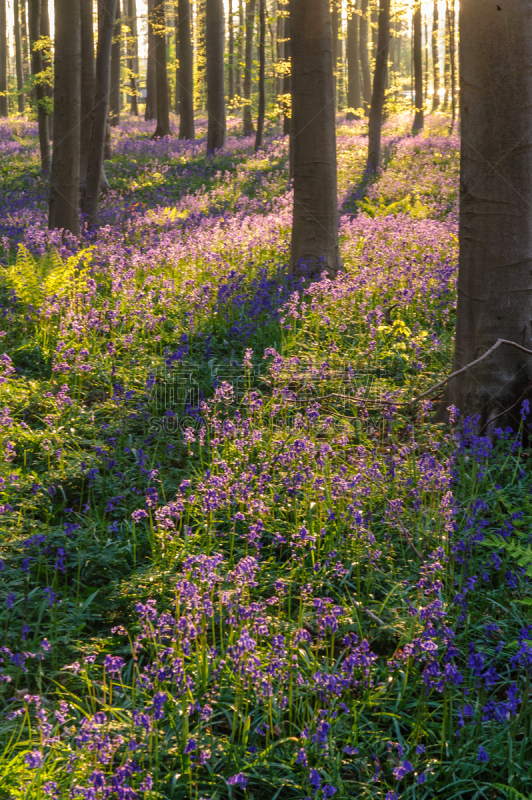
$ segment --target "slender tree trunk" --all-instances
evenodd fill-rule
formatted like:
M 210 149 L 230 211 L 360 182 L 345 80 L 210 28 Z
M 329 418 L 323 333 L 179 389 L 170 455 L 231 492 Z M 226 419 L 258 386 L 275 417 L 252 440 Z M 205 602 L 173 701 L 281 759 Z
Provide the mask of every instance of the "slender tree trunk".
M 223 0 L 207 0 L 206 7 L 206 32 L 207 66 L 208 118 L 207 152 L 211 153 L 225 145 L 226 131 L 225 91 L 224 70 L 224 17 Z
M 79 0 L 55 0 L 55 45 L 54 68 L 54 101 L 55 105 L 54 140 L 49 207 L 49 229 L 60 228 L 79 236 L 80 141 L 81 73 L 81 17 Z
M 290 273 L 318 273 L 325 270 L 333 278 L 342 267 L 338 238 L 337 170 L 332 41 L 329 0 L 290 0 L 290 17 L 292 72 L 293 179 L 294 199 Z
M 369 110 L 371 102 L 371 78 L 368 48 L 368 0 L 361 0 L 361 13 L 359 25 L 360 60 L 361 64 L 362 80 L 362 90 L 365 112 Z
M 245 26 L 244 5 L 243 0 L 239 0 L 239 25 L 237 45 L 237 63 L 235 83 L 236 83 L 235 89 L 239 105 L 242 104 L 243 91 L 242 80 L 242 74 L 244 54 Z
M 26 5 L 28 0 L 20 0 L 21 22 L 22 61 L 24 83 L 28 78 L 30 73 L 28 37 L 27 12 Z
M 148 0 L 147 4 L 148 14 L 148 53 L 147 62 L 146 93 L 145 120 L 151 120 L 156 118 L 156 72 L 155 63 L 156 38 L 152 27 L 154 6 L 155 0 Z
M 29 19 L 30 41 L 32 53 L 32 72 L 34 77 L 38 118 L 38 125 L 42 175 L 48 176 L 51 168 L 50 135 L 49 137 L 48 115 L 46 107 L 46 92 L 43 80 L 43 67 L 42 50 L 35 46 L 41 36 L 41 0 L 29 0 Z
M 446 0 L 444 35 L 444 92 L 443 109 L 447 110 L 449 104 L 450 88 L 450 54 L 449 52 L 450 40 L 449 21 L 450 23 L 449 4 L 449 0 Z
M 378 23 L 378 43 L 371 106 L 369 119 L 368 154 L 367 170 L 369 174 L 375 175 L 380 168 L 381 158 L 381 140 L 382 120 L 385 95 L 385 87 L 390 37 L 390 0 L 380 0 Z
M 331 5 L 331 17 L 332 39 L 333 74 L 334 84 L 335 110 L 338 110 L 338 100 L 339 78 L 338 68 L 339 56 L 339 41 L 340 9 L 339 0 L 332 0 Z
M 278 99 L 283 93 L 283 82 L 282 71 L 284 59 L 284 28 L 284 17 L 280 12 L 281 8 L 279 0 L 277 0 L 276 38 L 276 49 L 277 65 L 276 74 L 277 78 L 276 85 L 276 95 Z
M 291 77 L 291 43 L 290 22 L 289 9 L 288 16 L 285 16 L 284 23 L 284 62 L 285 64 L 283 78 L 283 93 L 285 100 L 284 104 L 286 109 L 284 114 L 283 123 L 283 136 L 291 135 L 292 125 L 292 119 L 291 108 L 287 109 L 289 99 L 291 103 L 292 84 Z
M 169 98 L 167 68 L 167 54 L 165 34 L 166 21 L 164 0 L 155 0 L 152 21 L 156 41 L 155 54 L 156 78 L 156 101 L 157 123 L 153 138 L 160 138 L 171 134 L 169 115 Z
M 438 109 L 440 101 L 439 95 L 440 85 L 439 54 L 439 17 L 438 0 L 434 0 L 433 11 L 432 42 L 433 76 L 433 83 L 434 89 L 433 94 L 432 111 L 434 112 Z
M 459 370 L 486 352 L 500 337 L 532 350 L 532 326 L 530 309 L 532 304 L 532 224 L 532 146 L 530 138 L 532 127 L 532 15 L 529 3 L 518 0 L 495 3 L 480 3 L 476 0 L 460 0 L 461 121 L 460 240 L 457 317 L 453 371 Z M 484 361 L 449 382 L 445 406 L 452 402 L 463 415 L 480 415 L 481 425 L 512 406 L 530 388 L 532 381 L 532 360 L 530 355 L 504 344 Z M 521 422 L 517 403 L 515 409 L 497 420 L 497 427 Z
M 195 63 L 197 91 L 198 99 L 197 108 L 204 112 L 206 106 L 206 99 L 207 95 L 206 84 L 207 58 L 206 35 L 206 0 L 196 0 L 196 39 L 197 43 Z
M 6 0 L 0 0 L 0 117 L 8 117 L 7 77 L 7 31 L 6 8 Z
M 234 29 L 233 8 L 233 4 L 232 0 L 229 0 L 229 17 L 228 21 L 229 25 L 229 50 L 228 57 L 229 55 L 228 74 L 228 91 L 230 104 L 232 109 L 234 104 L 235 90 L 234 56 Z
M 94 103 L 95 81 L 94 41 L 93 24 L 93 0 L 80 0 L 81 10 L 81 117 L 80 140 L 80 178 L 81 186 L 84 187 L 86 179 L 91 137 L 91 126 Z
M 95 96 L 91 132 L 91 140 L 87 175 L 82 202 L 82 211 L 87 217 L 89 226 L 94 226 L 97 222 L 100 190 L 103 171 L 106 137 L 109 107 L 111 52 L 117 0 L 99 0 L 100 21 L 99 28 L 96 61 Z
M 358 119 L 359 117 L 355 110 L 361 108 L 360 62 L 359 55 L 358 22 L 358 4 L 356 0 L 352 0 L 348 6 L 347 31 L 347 52 L 348 74 L 347 101 L 348 110 L 346 117 L 349 120 Z
M 449 48 L 450 66 L 451 88 L 451 106 L 452 116 L 450 130 L 452 133 L 456 117 L 456 50 L 455 27 L 455 5 L 454 0 L 450 0 L 449 8 Z
M 51 47 L 43 51 L 43 65 L 45 70 L 48 70 L 50 77 L 45 86 L 46 97 L 50 98 L 49 105 L 53 107 L 53 84 L 51 78 L 53 67 L 52 50 Z M 51 32 L 49 10 L 49 0 L 41 0 L 41 35 L 51 42 Z M 54 115 L 52 110 L 48 115 L 48 121 L 50 137 L 53 140 L 53 123 Z
M 138 99 L 138 46 L 137 17 L 136 0 L 128 0 L 127 12 L 129 28 L 129 33 L 127 41 L 128 68 L 130 75 L 130 113 L 135 116 L 139 116 Z
M 413 19 L 414 49 L 414 74 L 415 96 L 415 114 L 412 131 L 415 136 L 423 127 L 424 123 L 423 100 L 423 74 L 422 51 L 422 32 L 421 9 L 421 0 L 416 0 L 416 4 L 414 8 Z
M 190 0 L 179 0 L 178 13 L 180 64 L 180 116 L 179 139 L 195 139 L 194 121 L 193 61 L 193 52 L 191 30 L 191 17 Z
M 259 102 L 256 137 L 255 144 L 255 153 L 261 148 L 262 144 L 264 127 L 265 111 L 265 40 L 266 30 L 265 7 L 265 0 L 259 0 L 259 23 L 260 27 L 259 38 Z
M 22 115 L 25 111 L 25 99 L 23 74 L 22 63 L 22 51 L 20 25 L 20 17 L 19 0 L 14 0 L 13 6 L 14 22 L 15 53 L 16 65 L 17 91 L 18 112 Z
M 181 59 L 179 41 L 179 16 L 178 7 L 176 3 L 174 16 L 175 38 L 175 79 L 176 83 L 175 90 L 175 101 L 174 110 L 176 114 L 180 114 L 180 63 Z
M 253 39 L 255 8 L 255 0 L 247 0 L 246 5 L 246 26 L 245 49 L 245 65 L 243 87 L 243 133 L 248 136 L 254 132 L 251 103 L 253 63 Z
M 111 55 L 111 73 L 110 96 L 110 122 L 111 126 L 118 126 L 120 123 L 121 101 L 121 74 L 121 27 L 122 23 L 121 14 L 121 0 L 118 0 Z

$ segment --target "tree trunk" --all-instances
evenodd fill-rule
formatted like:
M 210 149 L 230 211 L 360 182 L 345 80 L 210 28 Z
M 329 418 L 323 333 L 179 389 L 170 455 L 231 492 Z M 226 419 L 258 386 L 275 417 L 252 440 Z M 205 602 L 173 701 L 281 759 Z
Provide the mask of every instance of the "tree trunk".
M 0 0 L 0 117 L 8 117 L 7 77 L 7 58 L 8 54 L 7 47 L 7 30 L 6 7 L 6 0 Z
M 24 85 L 22 63 L 22 50 L 20 26 L 20 17 L 19 0 L 14 0 L 13 8 L 14 20 L 15 53 L 16 67 L 18 112 L 22 115 L 25 111 L 25 100 Z
M 415 136 L 422 129 L 424 124 L 423 101 L 423 74 L 422 51 L 422 32 L 421 9 L 421 0 L 416 0 L 416 4 L 414 8 L 413 19 L 414 53 L 414 76 L 415 98 L 415 114 L 412 131 Z
M 292 125 L 294 201 L 290 273 L 315 274 L 325 270 L 333 278 L 342 267 L 338 239 L 337 169 L 332 41 L 329 0 L 290 0 L 290 21 L 292 68 Z
M 93 0 L 80 0 L 81 8 L 81 118 L 80 141 L 80 179 L 81 187 L 84 187 L 86 179 L 91 137 L 91 127 L 94 102 L 95 78 L 94 44 L 93 21 Z
M 79 236 L 80 141 L 81 71 L 81 25 L 80 0 L 55 0 L 54 112 L 54 141 L 49 206 L 49 229 L 65 229 Z
M 195 63 L 197 102 L 196 106 L 199 110 L 204 111 L 206 107 L 206 96 L 207 98 L 206 85 L 207 53 L 206 42 L 206 0 L 196 0 L 196 52 Z
M 100 190 L 104 163 L 105 146 L 109 108 L 111 52 L 117 0 L 100 0 L 99 11 L 100 22 L 99 27 L 96 62 L 95 91 L 94 107 L 91 130 L 91 139 L 87 175 L 82 202 L 82 211 L 87 217 L 90 228 L 97 223 Z
M 207 94 L 208 116 L 207 152 L 212 153 L 217 149 L 224 147 L 226 136 L 225 83 L 224 78 L 224 15 L 223 0 L 207 0 L 206 7 L 206 39 L 207 61 Z
M 358 4 L 356 0 L 352 0 L 348 8 L 347 31 L 347 51 L 348 73 L 347 102 L 348 108 L 346 118 L 349 120 L 358 119 L 359 117 L 355 110 L 360 109 L 362 104 L 361 95 L 359 56 L 358 23 Z
M 433 76 L 433 94 L 432 111 L 434 112 L 438 109 L 440 101 L 439 95 L 440 85 L 439 54 L 439 17 L 438 0 L 434 0 L 433 11 L 432 42 Z
M 456 51 L 455 28 L 455 5 L 454 0 L 450 0 L 450 4 L 448 5 L 449 21 L 449 50 L 450 66 L 451 88 L 451 106 L 452 116 L 450 130 L 452 133 L 456 117 Z
M 286 108 L 283 120 L 283 136 L 291 135 L 292 125 L 292 118 L 291 105 L 288 109 L 288 104 L 291 100 L 292 85 L 291 78 L 291 44 L 290 21 L 290 12 L 288 8 L 288 16 L 285 16 L 284 23 L 284 59 L 285 65 L 283 79 L 283 93 L 285 101 L 283 104 Z
M 110 123 L 112 127 L 120 125 L 121 100 L 121 27 L 122 23 L 121 14 L 121 2 L 118 0 L 117 7 L 113 38 L 111 56 L 110 110 Z
M 502 338 L 532 350 L 531 289 L 532 255 L 532 146 L 529 139 L 532 126 L 532 16 L 529 3 L 518 0 L 487 4 L 472 0 L 460 0 L 461 120 L 460 241 L 457 318 L 453 371 L 460 369 L 479 357 Z M 514 404 L 532 386 L 532 356 L 503 344 L 487 359 L 448 383 L 446 401 L 454 404 L 463 415 L 479 415 L 482 424 Z M 520 424 L 518 407 L 497 421 L 497 425 Z
M 130 101 L 130 113 L 135 116 L 139 116 L 138 101 L 138 40 L 136 0 L 128 0 L 127 12 L 129 27 L 129 33 L 127 43 L 128 67 L 130 75 L 130 90 L 131 94 Z
M 20 0 L 21 4 L 20 6 L 21 14 L 21 32 L 22 54 L 22 59 L 23 77 L 25 83 L 28 78 L 30 73 L 29 57 L 28 36 L 27 14 L 26 7 L 27 0 Z
M 371 102 L 371 78 L 368 48 L 368 0 L 361 0 L 361 13 L 359 26 L 360 59 L 362 76 L 362 90 L 365 112 L 369 110 Z
M 229 59 L 228 68 L 228 93 L 232 110 L 234 105 L 235 89 L 234 57 L 234 29 L 233 8 L 233 4 L 232 0 L 229 0 L 229 51 L 228 55 Z
M 169 115 L 169 98 L 167 68 L 167 54 L 165 33 L 166 21 L 164 0 L 155 0 L 152 19 L 152 24 L 155 36 L 156 98 L 157 123 L 153 138 L 160 138 L 171 134 Z
M 155 0 L 148 0 L 147 4 L 148 18 L 148 53 L 147 60 L 146 93 L 145 120 L 152 120 L 156 118 L 156 74 L 155 61 L 156 39 L 152 25 L 154 4 Z
M 32 53 L 32 72 L 34 77 L 38 118 L 38 127 L 42 174 L 46 176 L 50 174 L 51 164 L 50 139 L 46 104 L 47 100 L 45 85 L 43 81 L 43 66 L 42 51 L 35 46 L 41 36 L 41 0 L 29 0 L 29 18 L 30 42 Z
M 178 12 L 180 66 L 180 117 L 179 138 L 191 140 L 195 138 L 194 123 L 193 59 L 193 52 L 191 30 L 191 17 L 190 0 L 179 0 Z
M 369 174 L 375 175 L 380 168 L 381 156 L 381 140 L 382 120 L 385 95 L 385 88 L 390 36 L 390 0 L 380 0 L 378 23 L 378 43 L 371 106 L 369 118 L 368 155 L 367 170 Z
M 239 25 L 237 45 L 237 63 L 235 83 L 236 83 L 235 89 L 239 105 L 241 105 L 243 93 L 242 78 L 242 73 L 244 54 L 245 24 L 244 7 L 243 0 L 239 0 Z
M 338 104 L 339 76 L 338 72 L 339 50 L 339 41 L 340 13 L 339 0 L 332 0 L 331 5 L 331 18 L 332 40 L 333 75 L 334 83 L 335 112 L 338 109 Z
M 265 111 L 265 40 L 266 30 L 265 7 L 265 0 L 259 0 L 259 22 L 260 26 L 259 41 L 259 102 L 256 137 L 255 144 L 255 153 L 261 148 L 262 144 L 264 127 Z
M 245 65 L 243 87 L 243 133 L 248 136 L 254 132 L 251 103 L 253 62 L 253 40 L 255 5 L 255 0 L 247 0 L 246 5 L 246 26 L 245 49 Z
M 48 71 L 49 77 L 45 85 L 45 89 L 46 97 L 50 98 L 49 106 L 53 108 L 53 83 L 51 77 L 53 70 L 52 48 L 50 47 L 43 51 L 43 68 Z M 51 34 L 49 10 L 49 0 L 41 0 L 41 35 L 51 42 Z M 54 115 L 52 110 L 48 115 L 48 122 L 50 138 L 53 139 L 53 121 Z
M 450 86 L 450 66 L 449 43 L 450 38 L 449 31 L 449 0 L 446 1 L 444 32 L 444 72 L 443 76 L 444 82 L 444 91 L 443 110 L 447 110 L 449 104 Z

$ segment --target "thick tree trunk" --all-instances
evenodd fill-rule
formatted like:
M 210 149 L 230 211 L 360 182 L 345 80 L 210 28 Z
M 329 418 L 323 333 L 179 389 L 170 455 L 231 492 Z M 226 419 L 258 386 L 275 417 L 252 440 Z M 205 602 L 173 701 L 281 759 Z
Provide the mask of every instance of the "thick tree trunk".
M 530 3 L 517 0 L 486 4 L 473 0 L 460 0 L 461 126 L 460 237 L 457 320 L 453 371 L 460 369 L 479 357 L 502 338 L 532 350 L 532 209 L 532 145 L 529 137 L 532 126 L 532 16 Z M 503 344 L 489 358 L 449 382 L 446 400 L 457 407 L 463 415 L 479 415 L 485 423 L 515 403 L 532 384 L 532 356 Z M 518 424 L 519 406 L 512 413 L 496 421 L 497 425 Z
M 347 51 L 348 73 L 347 102 L 348 109 L 346 117 L 349 120 L 358 119 L 359 117 L 355 110 L 360 109 L 362 103 L 361 96 L 360 69 L 358 27 L 358 4 L 356 0 L 352 0 L 348 6 L 347 31 Z
M 225 89 L 224 72 L 224 15 L 223 0 L 207 0 L 206 7 L 206 38 L 207 60 L 207 93 L 208 117 L 207 152 L 211 153 L 225 145 L 226 131 Z
M 16 67 L 18 112 L 22 115 L 25 111 L 25 99 L 22 63 L 22 50 L 20 26 L 20 17 L 19 0 L 14 0 L 13 8 L 14 20 L 15 53 Z
M 433 92 L 432 111 L 434 112 L 438 109 L 440 102 L 439 94 L 440 86 L 439 53 L 439 17 L 438 0 L 434 0 L 433 11 L 432 40 L 433 77 Z
M 54 112 L 54 141 L 49 206 L 49 229 L 65 229 L 76 235 L 79 234 L 80 143 L 81 69 L 81 25 L 80 0 L 55 0 Z
M 290 0 L 290 17 L 292 72 L 292 125 L 294 202 L 290 272 L 315 274 L 324 271 L 334 277 L 342 267 L 338 239 L 337 171 L 332 42 L 329 0 Z
M 255 0 L 247 0 L 246 5 L 246 26 L 245 49 L 245 65 L 243 87 L 243 133 L 248 136 L 254 132 L 251 103 L 253 63 L 253 39 L 255 8 Z
M 191 27 L 191 17 L 190 0 L 179 0 L 178 9 L 179 42 L 180 60 L 180 117 L 179 138 L 191 140 L 195 138 L 194 123 L 193 58 L 193 53 Z
M 8 117 L 7 79 L 7 31 L 6 8 L 6 0 L 0 0 L 0 117 Z
M 153 15 L 153 25 L 156 43 L 155 52 L 156 78 L 156 99 L 157 121 L 156 129 L 154 133 L 154 138 L 158 138 L 171 135 L 169 115 L 169 98 L 167 68 L 167 56 L 165 32 L 166 22 L 165 7 L 164 0 L 155 0 Z
M 339 47 L 340 11 L 340 0 L 332 0 L 331 5 L 331 18 L 332 40 L 333 73 L 334 83 L 335 110 L 339 109 L 338 108 L 339 73 L 338 75 Z
M 228 21 L 229 33 L 228 72 L 228 93 L 232 110 L 234 104 L 235 90 L 234 56 L 234 30 L 233 7 L 233 1 L 229 0 L 229 17 Z
M 111 53 L 111 72 L 110 95 L 110 123 L 112 127 L 120 125 L 121 99 L 121 28 L 122 24 L 121 13 L 121 0 L 118 0 Z
M 265 8 L 265 0 L 259 0 L 259 23 L 260 27 L 259 38 L 259 102 L 256 137 L 255 144 L 255 153 L 261 148 L 263 138 L 265 114 L 265 42 L 266 29 Z
M 139 116 L 138 99 L 138 41 L 137 18 L 136 0 L 128 0 L 128 5 L 127 10 L 129 29 L 127 52 L 128 52 L 128 67 L 130 74 L 130 90 L 131 94 L 130 101 L 130 113 L 135 116 Z
M 80 140 L 80 179 L 81 187 L 84 187 L 87 174 L 91 136 L 91 126 L 94 103 L 95 79 L 94 41 L 93 22 L 93 0 L 80 0 L 81 4 L 81 117 Z
M 148 16 L 148 48 L 147 63 L 146 86 L 145 120 L 151 120 L 156 118 L 156 70 L 155 63 L 156 39 L 152 25 L 154 4 L 155 0 L 148 0 L 147 4 Z
M 385 88 L 390 37 L 390 0 L 380 0 L 379 6 L 378 29 L 378 43 L 371 106 L 369 118 L 368 155 L 367 170 L 369 174 L 376 174 L 380 168 L 381 158 L 381 139 L 382 121 L 385 93 Z
M 368 0 L 361 0 L 361 13 L 359 25 L 360 58 L 362 77 L 362 90 L 365 112 L 369 110 L 371 102 L 371 77 L 369 61 L 368 44 Z
M 34 76 L 38 119 L 39 142 L 40 148 L 42 174 L 46 176 L 50 174 L 51 166 L 50 138 L 49 134 L 48 115 L 46 105 L 46 89 L 43 80 L 43 67 L 42 50 L 35 46 L 41 36 L 41 0 L 29 0 L 29 14 L 30 44 L 32 52 L 32 72 Z
M 100 0 L 99 13 L 100 19 L 97 48 L 94 107 L 91 130 L 91 140 L 86 181 L 82 201 L 82 211 L 87 217 L 89 226 L 93 227 L 97 223 L 100 189 L 102 179 L 109 108 L 111 52 L 117 0 Z
M 412 132 L 415 136 L 423 127 L 424 123 L 423 100 L 423 73 L 422 50 L 422 31 L 421 8 L 421 0 L 416 0 L 413 16 L 414 77 L 415 97 L 415 113 Z

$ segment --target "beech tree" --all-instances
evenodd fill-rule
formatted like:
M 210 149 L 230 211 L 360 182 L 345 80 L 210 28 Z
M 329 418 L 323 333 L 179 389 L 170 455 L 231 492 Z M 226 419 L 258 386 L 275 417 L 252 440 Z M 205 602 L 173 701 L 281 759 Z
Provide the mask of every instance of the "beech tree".
M 17 96 L 18 112 L 22 114 L 25 112 L 25 100 L 22 60 L 22 47 L 20 27 L 20 17 L 19 0 L 14 0 L 13 6 L 14 26 L 15 52 L 15 60 L 17 87 Z
M 7 79 L 7 30 L 6 7 L 6 0 L 0 0 L 0 117 L 8 117 Z
M 166 25 L 165 4 L 164 0 L 155 0 L 151 25 L 155 38 L 155 65 L 156 87 L 156 109 L 157 123 L 154 138 L 171 135 L 169 112 L 169 97 L 167 67 L 166 39 L 165 35 Z
M 349 0 L 347 11 L 347 54 L 348 74 L 347 101 L 348 111 L 346 116 L 348 120 L 358 118 L 352 109 L 359 109 L 362 103 L 361 96 L 360 67 L 358 29 L 358 12 L 356 0 Z
M 94 104 L 95 80 L 94 38 L 93 23 L 93 0 L 80 0 L 81 4 L 81 117 L 80 140 L 80 178 L 81 186 L 84 187 L 86 179 L 90 147 L 92 116 Z
M 459 370 L 489 351 L 500 338 L 532 350 L 532 316 L 529 309 L 532 296 L 532 145 L 530 141 L 532 126 L 532 62 L 530 55 L 532 36 L 531 4 L 522 0 L 509 0 L 480 3 L 476 0 L 460 0 L 461 115 L 461 153 L 458 296 L 456 334 L 453 371 Z M 516 404 L 514 413 L 518 416 L 518 400 L 532 387 L 532 356 L 514 347 L 502 345 L 476 366 L 466 370 L 450 381 L 447 388 L 447 403 L 451 402 L 465 415 L 480 415 L 483 423 Z
M 423 128 L 424 123 L 423 100 L 423 74 L 422 51 L 422 31 L 421 8 L 421 0 L 416 0 L 413 16 L 413 47 L 414 69 L 415 109 L 415 114 L 412 131 L 413 135 L 417 133 Z
M 290 272 L 318 273 L 323 270 L 334 277 L 342 267 L 338 235 L 337 169 L 332 38 L 329 0 L 290 0 L 290 19 L 292 74 L 292 143 L 294 200 Z
M 378 28 L 378 39 L 373 88 L 368 129 L 368 153 L 367 170 L 369 174 L 376 174 L 380 167 L 381 157 L 381 141 L 382 119 L 384 104 L 390 36 L 390 0 L 380 0 L 379 5 Z
M 178 19 L 179 41 L 180 70 L 179 75 L 180 107 L 180 115 L 179 138 L 191 140 L 195 138 L 194 121 L 194 97 L 193 74 L 193 53 L 191 27 L 191 11 L 190 0 L 178 0 Z
M 207 105 L 208 117 L 207 152 L 211 153 L 225 145 L 226 133 L 225 89 L 224 72 L 224 13 L 223 0 L 206 0 L 206 38 L 207 60 Z
M 440 85 L 439 54 L 439 17 L 438 0 L 434 0 L 433 11 L 432 42 L 433 76 L 433 91 L 432 112 L 436 111 L 439 107 L 440 101 L 439 95 Z
M 127 11 L 129 30 L 127 45 L 128 67 L 130 77 L 130 113 L 138 117 L 138 46 L 137 17 L 136 0 L 127 0 Z
M 110 122 L 111 126 L 118 126 L 120 123 L 121 101 L 121 26 L 122 22 L 121 15 L 121 0 L 117 0 L 117 6 L 112 45 L 111 56 L 110 91 Z
M 155 0 L 147 0 L 148 22 L 148 51 L 147 58 L 146 89 L 145 120 L 151 120 L 156 118 L 156 70 L 155 63 L 156 39 L 152 23 L 153 19 L 153 13 Z
M 35 85 L 35 95 L 37 106 L 39 140 L 41 160 L 41 170 L 43 175 L 48 175 L 51 168 L 51 158 L 48 116 L 46 89 L 43 77 L 43 65 L 42 50 L 38 44 L 41 37 L 41 0 L 29 0 L 29 17 L 30 41 L 32 56 L 32 69 Z
M 54 102 L 54 133 L 49 205 L 49 229 L 60 228 L 79 235 L 80 144 L 81 66 L 81 23 L 80 0 L 55 0 Z
M 253 36 L 255 12 L 255 0 L 247 0 L 246 5 L 246 14 L 245 51 L 245 63 L 243 85 L 243 133 L 247 135 L 254 133 L 252 117 L 251 99 L 252 85 L 253 61 Z
M 371 103 L 371 77 L 369 61 L 368 44 L 368 0 L 361 0 L 361 11 L 359 25 L 359 44 L 362 80 L 362 93 L 364 104 L 364 109 L 368 111 Z
M 265 105 L 266 101 L 265 92 L 265 43 L 266 29 L 265 0 L 259 0 L 259 25 L 260 29 L 259 36 L 259 102 L 255 148 L 256 153 L 262 145 L 265 115 Z

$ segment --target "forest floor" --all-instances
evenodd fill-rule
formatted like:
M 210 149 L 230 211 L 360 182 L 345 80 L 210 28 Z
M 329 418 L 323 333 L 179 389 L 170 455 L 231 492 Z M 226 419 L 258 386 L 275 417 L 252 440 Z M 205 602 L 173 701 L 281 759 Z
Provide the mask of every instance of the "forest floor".
M 369 187 L 362 180 L 367 142 L 364 122 L 343 123 L 338 129 L 341 248 L 347 271 L 332 282 L 286 278 L 292 212 L 287 142 L 271 131 L 260 153 L 234 129 L 224 150 L 206 159 L 204 141 L 150 140 L 153 125 L 127 119 L 114 133 L 100 229 L 77 240 L 46 230 L 46 185 L 38 175 L 36 125 L 20 121 L 0 123 L 0 337 L 0 521 L 0 798 L 211 798 L 413 798 L 527 798 L 532 792 L 532 635 L 531 462 L 519 433 L 479 431 L 473 419 L 457 430 L 433 423 L 430 400 L 406 404 L 448 374 L 454 321 L 457 238 L 458 137 L 446 135 L 447 118 L 432 117 L 422 135 L 409 137 L 410 119 L 402 115 L 385 124 L 385 170 Z

